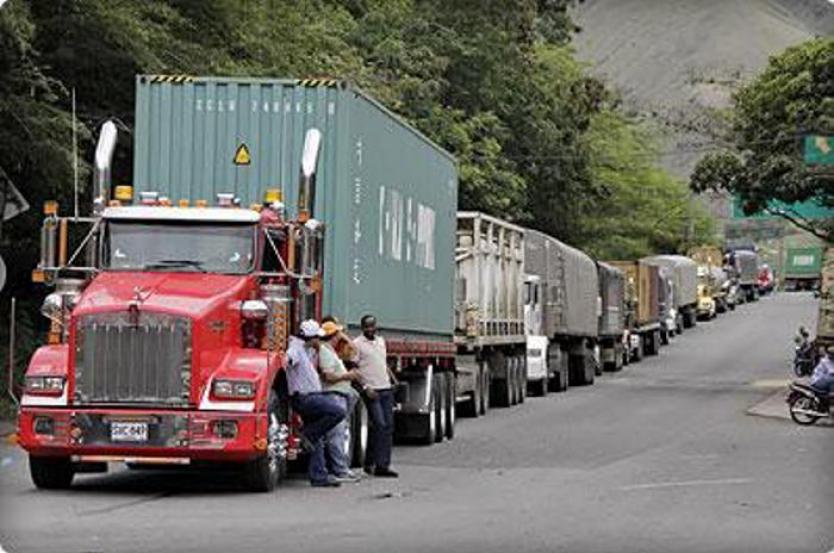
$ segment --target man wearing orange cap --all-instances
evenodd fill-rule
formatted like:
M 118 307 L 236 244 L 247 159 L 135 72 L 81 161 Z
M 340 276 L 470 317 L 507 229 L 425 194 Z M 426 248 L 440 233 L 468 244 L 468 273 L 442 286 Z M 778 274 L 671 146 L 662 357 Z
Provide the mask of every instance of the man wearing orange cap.
M 322 377 L 324 390 L 342 399 L 348 416 L 329 431 L 325 438 L 325 451 L 327 459 L 328 471 L 337 482 L 356 482 L 360 477 L 350 470 L 351 460 L 348 456 L 348 442 L 351 438 L 349 433 L 350 415 L 353 411 L 359 398 L 359 393 L 352 387 L 352 382 L 358 381 L 360 377 L 358 371 L 352 370 L 348 371 L 336 351 L 337 342 L 347 339 L 343 332 L 343 328 L 334 318 L 326 318 L 322 326 L 323 336 L 323 342 L 319 351 L 319 367 Z

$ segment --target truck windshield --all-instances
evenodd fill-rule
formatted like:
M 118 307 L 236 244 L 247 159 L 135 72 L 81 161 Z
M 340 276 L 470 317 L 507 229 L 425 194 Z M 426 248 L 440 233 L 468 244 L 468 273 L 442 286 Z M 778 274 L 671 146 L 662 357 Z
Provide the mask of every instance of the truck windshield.
M 121 270 L 188 271 L 233 274 L 245 274 L 252 270 L 254 258 L 254 226 L 247 224 L 212 224 L 137 222 L 109 221 L 104 252 L 104 265 L 110 269 Z

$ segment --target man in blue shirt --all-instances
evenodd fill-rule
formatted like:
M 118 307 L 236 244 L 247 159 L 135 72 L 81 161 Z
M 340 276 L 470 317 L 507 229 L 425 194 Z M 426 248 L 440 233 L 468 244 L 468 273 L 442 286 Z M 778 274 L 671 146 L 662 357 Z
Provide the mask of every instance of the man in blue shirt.
M 292 409 L 301 416 L 303 423 L 301 438 L 302 444 L 310 455 L 308 471 L 311 485 L 317 487 L 338 487 L 340 483 L 328 475 L 324 452 L 324 436 L 345 418 L 346 414 L 344 403 L 337 397 L 329 393 L 323 392 L 317 367 L 320 338 L 325 335 L 315 320 L 306 320 L 301 324 L 299 336 L 290 338 L 287 353 L 287 365 L 286 374 Z

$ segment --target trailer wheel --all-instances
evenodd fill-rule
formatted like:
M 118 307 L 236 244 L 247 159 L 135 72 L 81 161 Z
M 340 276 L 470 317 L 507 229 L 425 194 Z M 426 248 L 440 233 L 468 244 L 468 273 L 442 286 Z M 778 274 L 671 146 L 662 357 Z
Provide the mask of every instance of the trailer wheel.
M 30 455 L 29 460 L 30 474 L 33 482 L 37 488 L 53 490 L 66 489 L 71 486 L 75 472 L 72 464 L 69 458 L 63 457 L 41 457 Z
M 434 437 L 435 442 L 442 442 L 446 432 L 447 395 L 447 391 L 445 383 L 445 373 L 436 373 L 433 379 L 433 390 L 436 390 L 435 413 L 436 420 L 435 427 L 436 429 Z
M 481 414 L 482 392 L 482 375 L 484 368 L 484 361 L 478 361 L 472 378 L 474 382 L 472 391 L 467 393 L 467 400 L 461 404 L 461 416 L 478 418 Z
M 503 378 L 492 378 L 490 382 L 490 403 L 497 406 L 504 407 L 509 407 L 512 403 L 512 375 L 511 367 L 506 357 L 503 352 L 496 351 L 489 358 L 490 373 L 494 373 L 497 375 L 503 375 Z
M 446 386 L 447 391 L 446 426 L 446 438 L 450 440 L 454 438 L 456 419 L 456 379 L 454 373 L 447 373 Z
M 266 451 L 264 455 L 252 461 L 245 463 L 244 468 L 244 480 L 248 489 L 255 492 L 272 492 L 286 474 L 287 427 L 282 415 L 281 405 L 275 390 L 270 390 L 267 406 L 267 412 L 268 422 Z
M 438 396 L 434 378 L 431 382 L 431 389 L 429 397 L 429 404 L 427 407 L 427 414 L 413 416 L 418 422 L 419 431 L 417 439 L 420 444 L 426 445 L 430 445 L 435 443 L 437 431 L 437 417 L 436 413 Z
M 660 330 L 655 330 L 650 333 L 650 339 L 646 343 L 646 355 L 654 356 L 659 354 L 660 344 Z
M 483 363 L 482 369 L 480 372 L 480 387 L 479 410 L 481 415 L 485 415 L 490 409 L 490 391 L 491 377 L 488 363 Z
M 633 359 L 635 362 L 639 362 L 643 359 L 644 353 L 644 337 L 641 333 L 638 337 L 638 344 L 635 349 Z
M 519 376 L 518 381 L 518 389 L 519 403 L 523 403 L 526 401 L 527 393 L 527 378 L 526 359 L 525 355 L 516 355 Z

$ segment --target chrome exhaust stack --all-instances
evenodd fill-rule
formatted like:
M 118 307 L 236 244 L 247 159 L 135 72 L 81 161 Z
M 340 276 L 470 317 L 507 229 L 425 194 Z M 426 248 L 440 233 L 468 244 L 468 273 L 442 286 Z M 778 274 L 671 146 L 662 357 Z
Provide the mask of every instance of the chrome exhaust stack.
M 298 218 L 301 222 L 305 222 L 313 216 L 313 212 L 315 199 L 315 179 L 322 135 L 318 129 L 312 128 L 307 131 L 305 136 L 301 164 L 299 184 L 298 207 Z
M 110 196 L 112 177 L 111 173 L 113 157 L 117 141 L 117 128 L 115 124 L 112 120 L 108 120 L 102 126 L 95 153 L 93 180 L 94 213 L 98 215 L 107 204 Z

